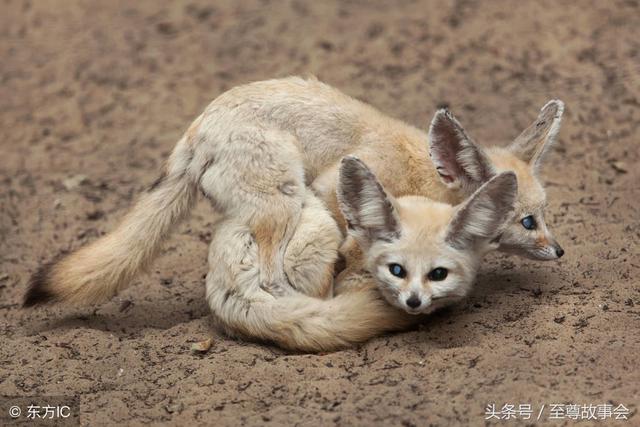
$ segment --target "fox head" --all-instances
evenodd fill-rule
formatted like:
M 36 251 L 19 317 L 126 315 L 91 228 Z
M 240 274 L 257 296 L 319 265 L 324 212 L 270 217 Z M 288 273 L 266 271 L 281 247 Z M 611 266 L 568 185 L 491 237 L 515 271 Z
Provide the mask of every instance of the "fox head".
M 516 175 L 512 172 L 504 172 L 496 175 L 474 192 L 469 199 L 457 207 L 433 201 L 425 197 L 407 196 L 395 199 L 387 193 L 366 165 L 354 157 L 347 157 L 342 162 L 339 175 L 338 196 L 339 205 L 348 225 L 349 234 L 358 244 L 362 252 L 366 269 L 370 272 L 382 294 L 390 304 L 413 314 L 429 313 L 435 309 L 464 297 L 470 290 L 483 255 L 489 250 L 496 248 L 495 239 L 502 231 L 503 226 L 512 213 L 517 192 Z
M 539 260 L 551 260 L 560 258 L 564 253 L 545 223 L 546 194 L 539 177 L 539 172 L 543 159 L 556 139 L 560 126 L 564 105 L 560 100 L 551 100 L 542 108 L 536 120 L 527 128 L 507 147 L 492 147 L 484 150 L 473 142 L 453 115 L 447 110 L 439 110 L 432 121 L 429 132 L 430 154 L 443 183 L 450 188 L 460 190 L 462 194 L 470 194 L 498 173 L 506 171 L 511 171 L 516 174 L 518 182 L 518 193 L 513 216 L 499 238 L 499 250 Z

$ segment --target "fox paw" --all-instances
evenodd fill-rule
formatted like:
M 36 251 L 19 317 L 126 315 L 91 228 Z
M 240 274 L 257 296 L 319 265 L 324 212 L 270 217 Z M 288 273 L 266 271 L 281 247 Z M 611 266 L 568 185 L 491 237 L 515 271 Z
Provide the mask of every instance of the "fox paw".
M 277 283 L 272 282 L 270 283 L 261 283 L 260 288 L 264 291 L 270 294 L 275 297 L 282 297 L 291 294 L 295 292 L 293 288 L 288 284 L 285 285 Z

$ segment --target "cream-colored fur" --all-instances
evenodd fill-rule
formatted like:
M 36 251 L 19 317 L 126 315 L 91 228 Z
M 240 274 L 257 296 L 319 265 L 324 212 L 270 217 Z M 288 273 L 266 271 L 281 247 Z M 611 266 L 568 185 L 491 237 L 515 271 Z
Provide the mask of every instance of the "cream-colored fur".
M 231 219 L 224 222 L 216 231 L 211 244 L 207 280 L 207 300 L 218 323 L 230 334 L 273 342 L 284 348 L 305 351 L 326 351 L 350 346 L 386 332 L 403 329 L 420 321 L 422 315 L 463 298 L 470 289 L 483 254 L 496 247 L 490 243 L 499 234 L 504 223 L 511 213 L 517 190 L 515 174 L 502 173 L 483 186 L 464 204 L 457 207 L 416 196 L 407 196 L 396 199 L 386 193 L 363 163 L 352 157 L 345 159 L 340 176 L 340 192 L 341 206 L 350 224 L 350 235 L 341 250 L 348 266 L 339 275 L 336 282 L 336 297 L 326 299 L 309 297 L 323 293 L 312 290 L 313 286 L 324 289 L 324 281 L 307 281 L 304 287 L 292 282 L 290 286 L 279 284 L 269 287 L 260 286 L 257 243 L 248 226 Z M 338 249 L 338 240 L 321 240 L 325 231 L 320 227 L 308 230 L 296 229 L 292 240 L 306 240 L 310 255 L 314 250 Z M 313 217 L 327 227 L 335 223 L 322 204 L 307 203 L 302 214 Z M 292 262 L 305 269 L 305 264 L 328 267 L 333 265 L 331 257 L 287 257 L 285 264 Z M 389 266 L 393 263 L 401 263 L 408 272 L 402 279 L 390 275 Z M 434 281 L 428 278 L 429 272 L 437 268 L 447 268 L 448 274 L 444 280 Z M 420 307 L 408 307 L 406 301 L 413 295 L 421 301 Z
M 561 101 L 555 100 L 547 103 L 541 110 L 537 119 L 516 138 L 514 142 L 505 148 L 497 147 L 490 147 L 486 152 L 496 172 L 512 171 L 517 175 L 519 190 L 519 194 L 516 204 L 513 219 L 503 233 L 500 240 L 500 250 L 538 260 L 555 260 L 562 256 L 563 250 L 547 227 L 544 214 L 547 203 L 545 190 L 538 176 L 544 159 L 557 138 L 564 109 L 564 105 Z M 536 227 L 531 230 L 525 229 L 520 221 L 527 216 L 531 216 L 535 219 Z
M 134 277 L 150 263 L 174 225 L 187 214 L 198 189 L 210 200 L 216 215 L 246 227 L 255 238 L 259 271 L 255 281 L 266 288 L 289 281 L 287 276 L 319 274 L 325 284 L 328 268 L 295 272 L 285 269 L 286 248 L 290 246 L 289 256 L 304 256 L 304 247 L 290 242 L 304 212 L 303 205 L 309 186 L 330 211 L 340 226 L 345 226 L 336 197 L 336 178 L 340 159 L 348 154 L 355 155 L 367 163 L 391 195 L 423 195 L 442 202 L 457 203 L 495 173 L 491 165 L 472 164 L 471 160 L 485 161 L 487 156 L 469 140 L 465 142 L 463 159 L 453 159 L 436 168 L 429 158 L 429 152 L 449 144 L 448 135 L 467 137 L 463 132 L 447 132 L 453 121 L 445 114 L 439 114 L 441 126 L 434 127 L 430 146 L 426 133 L 398 120 L 393 119 L 317 80 L 292 77 L 254 83 L 234 88 L 216 98 L 192 124 L 174 150 L 158 183 L 144 195 L 113 232 L 41 269 L 33 276 L 25 300 L 26 306 L 52 301 L 76 303 L 96 303 L 109 298 L 128 285 Z M 545 142 L 545 135 L 538 132 L 523 135 L 517 147 L 526 147 L 530 138 Z M 451 185 L 451 179 L 465 179 L 465 185 Z M 526 244 L 534 237 L 527 234 Z M 476 172 L 464 169 L 470 165 Z

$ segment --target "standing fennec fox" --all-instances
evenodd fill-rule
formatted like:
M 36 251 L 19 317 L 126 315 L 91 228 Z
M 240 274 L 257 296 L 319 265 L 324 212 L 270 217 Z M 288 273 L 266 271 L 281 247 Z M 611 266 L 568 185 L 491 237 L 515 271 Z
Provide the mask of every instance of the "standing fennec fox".
M 232 219 L 225 220 L 216 230 L 211 243 L 207 280 L 207 299 L 214 315 L 227 333 L 269 341 L 289 349 L 307 351 L 326 351 L 349 346 L 388 331 L 403 329 L 421 320 L 416 314 L 425 314 L 462 298 L 470 291 L 483 255 L 498 246 L 495 242 L 513 211 L 517 190 L 515 173 L 501 172 L 483 185 L 462 205 L 455 207 L 418 196 L 391 197 L 364 164 L 354 157 L 345 157 L 340 168 L 338 190 L 339 206 L 349 225 L 349 236 L 343 248 L 348 267 L 336 278 L 336 297 L 326 299 L 316 298 L 326 294 L 326 289 L 320 275 L 310 277 L 289 275 L 290 283 L 264 288 L 259 283 L 258 247 L 249 227 Z M 303 215 L 314 219 L 314 226 L 309 228 L 305 221 L 294 231 L 292 241 L 305 241 L 309 251 L 327 254 L 338 249 L 338 242 L 325 238 L 339 233 L 334 220 L 323 205 L 311 203 L 303 208 Z M 308 260 L 303 257 L 285 260 L 285 269 L 304 271 L 320 264 L 327 257 L 321 255 Z
M 541 111 L 537 120 L 508 147 L 483 150 L 472 142 L 455 118 L 444 109 L 436 113 L 428 134 L 380 112 L 316 80 L 293 77 L 254 83 L 234 88 L 216 98 L 191 125 L 177 144 L 158 180 L 140 199 L 115 230 L 84 247 L 40 268 L 32 277 L 24 304 L 30 306 L 48 302 L 97 303 L 108 299 L 125 287 L 155 258 L 163 242 L 176 224 L 185 217 L 193 205 L 199 190 L 208 198 L 217 214 L 247 228 L 255 238 L 259 276 L 254 279 L 266 289 L 288 281 L 284 265 L 290 241 L 303 212 L 303 206 L 317 199 L 331 210 L 333 217 L 344 227 L 336 197 L 337 176 L 340 159 L 346 155 L 355 155 L 367 163 L 391 196 L 422 195 L 438 201 L 456 204 L 498 173 L 504 171 L 515 171 L 520 187 L 515 206 L 515 221 L 499 236 L 500 248 L 538 259 L 555 259 L 563 253 L 545 226 L 543 215 L 546 194 L 537 178 L 537 170 L 543 156 L 555 139 L 564 107 L 560 101 L 550 101 Z M 319 273 L 328 284 L 332 278 L 327 270 Z M 296 250 L 304 257 L 304 246 Z

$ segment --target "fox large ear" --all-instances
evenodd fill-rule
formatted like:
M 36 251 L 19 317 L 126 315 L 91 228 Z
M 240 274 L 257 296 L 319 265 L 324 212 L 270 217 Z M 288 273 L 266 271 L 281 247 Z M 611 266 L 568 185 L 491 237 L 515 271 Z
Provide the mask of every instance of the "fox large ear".
M 429 145 L 431 158 L 443 183 L 450 188 L 461 188 L 466 194 L 470 194 L 495 174 L 494 169 L 488 157 L 481 148 L 474 143 L 454 116 L 446 109 L 440 109 L 436 113 L 431 123 L 429 131 Z
M 366 245 L 378 239 L 390 241 L 399 236 L 399 221 L 394 199 L 386 193 L 382 186 L 366 165 L 356 157 L 348 156 L 343 159 L 340 168 L 337 196 L 340 208 L 347 222 L 350 231 L 359 242 Z
M 538 170 L 543 158 L 555 141 L 560 128 L 564 107 L 564 103 L 559 100 L 551 100 L 542 108 L 536 120 L 520 134 L 508 148 L 515 155 L 522 160 L 530 164 L 534 170 Z
M 457 210 L 448 226 L 446 241 L 456 248 L 463 249 L 471 247 L 479 242 L 487 243 L 497 238 L 500 234 L 513 211 L 517 193 L 517 180 L 514 172 L 503 172 L 491 179 L 483 185 L 465 202 Z

